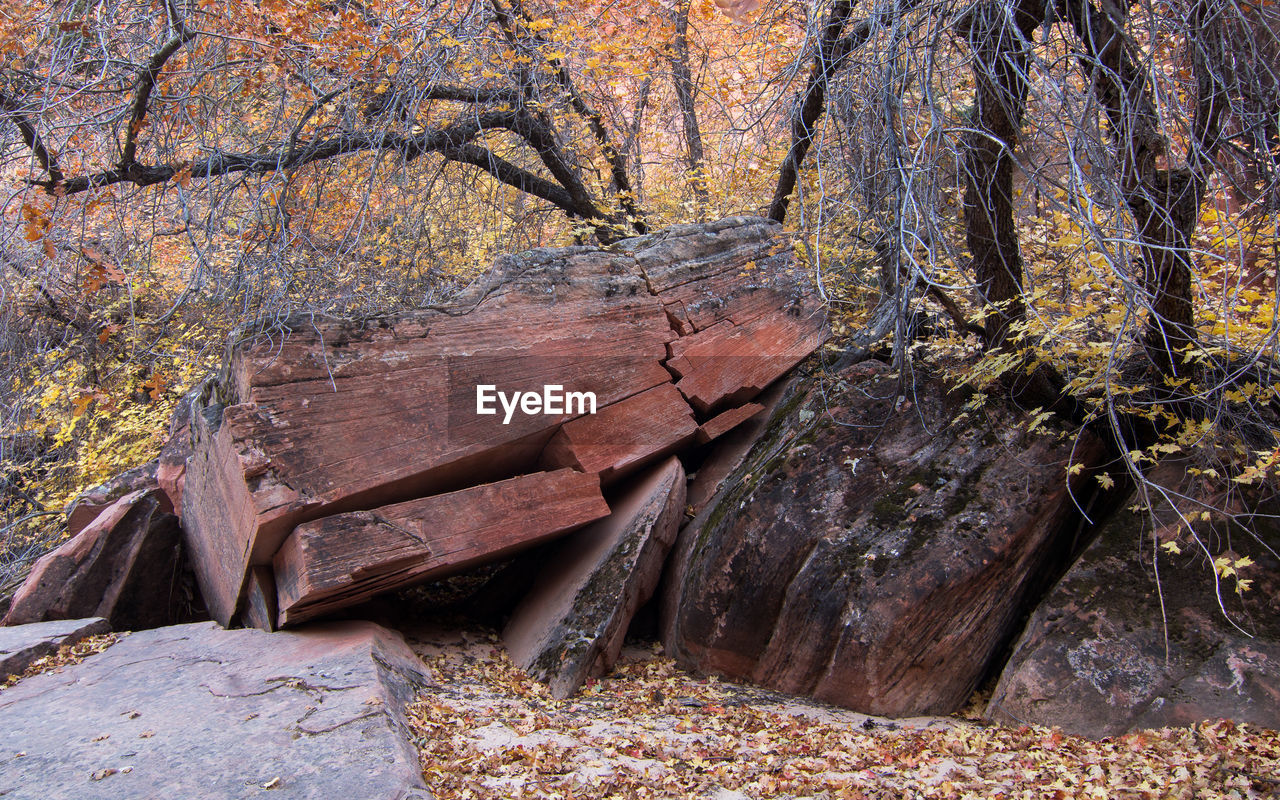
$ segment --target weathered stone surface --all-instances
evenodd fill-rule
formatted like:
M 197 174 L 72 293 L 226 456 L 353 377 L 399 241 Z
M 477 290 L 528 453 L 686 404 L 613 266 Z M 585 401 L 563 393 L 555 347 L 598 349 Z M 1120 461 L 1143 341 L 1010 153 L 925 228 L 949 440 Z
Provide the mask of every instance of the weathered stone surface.
M 493 384 L 503 391 L 540 391 L 543 385 L 563 385 L 566 391 L 592 391 L 601 407 L 671 380 L 661 365 L 666 342 L 675 335 L 661 310 L 624 257 L 581 248 L 564 251 L 535 251 L 511 262 L 477 298 L 455 310 L 420 312 L 361 326 L 326 320 L 292 329 L 284 339 L 241 350 L 233 364 L 235 405 L 196 415 L 195 452 L 188 469 L 183 511 L 214 617 L 226 623 L 237 610 L 247 566 L 268 562 L 296 525 L 336 513 L 373 508 L 536 470 L 544 445 L 567 416 L 515 415 L 511 421 L 476 414 L 476 385 Z
M 671 356 L 666 365 L 679 377 L 676 386 L 699 413 L 714 414 L 752 399 L 816 349 L 825 337 L 823 330 L 813 325 L 810 318 L 780 314 L 753 319 L 740 325 L 726 321 L 673 342 L 670 346 Z
M 502 260 L 489 280 L 450 307 L 358 322 L 305 318 L 238 348 L 223 380 L 209 384 L 192 405 L 190 455 L 180 493 L 185 531 L 209 609 L 225 625 L 243 610 L 249 568 L 269 564 L 295 527 L 337 514 L 365 511 L 555 467 L 572 466 L 611 482 L 692 443 L 702 413 L 717 414 L 743 404 L 818 345 L 826 335 L 825 316 L 772 222 L 736 218 L 629 240 L 608 251 L 587 248 L 541 249 Z M 579 411 L 548 415 L 477 414 L 477 386 L 486 383 L 503 392 L 536 391 L 549 384 L 595 395 L 600 418 L 582 422 Z M 699 339 L 676 353 L 670 348 L 684 334 Z
M 86 490 L 75 497 L 68 505 L 66 511 L 66 518 L 69 537 L 74 537 L 92 522 L 107 508 L 115 503 L 121 498 L 132 493 L 157 488 L 157 461 L 152 461 L 118 475 L 105 483 Z M 162 510 L 172 513 L 174 507 L 166 501 L 162 505 Z
M 690 475 L 687 500 L 693 515 L 699 514 L 717 493 L 725 481 L 737 468 L 764 431 L 778 403 L 787 389 L 788 382 L 784 380 L 772 385 L 757 398 L 762 409 L 712 441 L 703 453 L 695 472 Z M 714 423 L 719 416 L 706 424 Z M 723 414 L 733 414 L 732 410 Z
M 548 558 L 531 591 L 517 607 L 502 636 L 513 662 L 550 686 L 553 696 L 563 698 L 573 694 L 588 678 L 606 673 L 618 659 L 629 622 L 638 608 L 652 596 L 683 516 L 685 497 L 685 473 L 678 459 L 673 458 L 637 478 L 611 506 L 613 514 L 565 539 Z
M 21 674 L 36 659 L 55 653 L 61 646 L 75 643 L 87 637 L 110 631 L 110 626 L 107 620 L 100 618 L 57 620 L 0 628 L 0 682 L 13 675 Z
M 1154 517 L 1120 510 L 1033 614 L 993 694 L 986 714 L 999 721 L 1057 726 L 1071 733 L 1093 737 L 1117 735 L 1132 729 L 1194 724 L 1205 719 L 1227 718 L 1280 729 L 1280 564 L 1273 554 L 1280 549 L 1280 529 L 1273 519 L 1254 518 L 1265 545 L 1240 527 L 1198 525 L 1197 535 L 1215 558 L 1227 558 L 1232 565 L 1247 556 L 1254 564 L 1240 569 L 1238 576 L 1253 582 L 1248 592 L 1236 593 L 1234 576 L 1221 581 L 1218 592 L 1205 554 L 1164 502 Z M 1180 554 L 1157 548 L 1159 585 L 1153 561 L 1153 543 L 1177 542 Z
M 268 566 L 257 565 L 250 568 L 247 590 L 247 596 L 243 618 L 246 626 L 269 632 L 278 629 L 278 598 L 274 570 Z
M 669 382 L 601 409 L 597 414 L 578 418 L 565 423 L 550 441 L 543 453 L 543 462 L 549 467 L 571 467 L 587 472 L 600 474 L 602 482 L 611 482 L 686 446 L 693 440 L 698 428 L 692 410 L 677 389 Z
M 868 361 L 831 378 L 821 393 L 802 380 L 789 385 L 765 432 L 711 503 L 682 531 L 667 572 L 662 625 L 665 646 L 682 664 L 875 714 L 897 716 L 953 712 L 965 701 L 1010 635 L 1028 595 L 1043 578 L 1043 567 L 1070 545 L 1076 522 L 1066 483 L 1068 457 L 1088 463 L 1102 452 L 1091 440 L 1072 444 L 1019 431 L 1012 412 L 992 407 L 981 420 L 957 421 L 963 400 L 945 395 L 939 384 L 916 374 L 909 397 L 899 396 L 900 381 L 882 365 Z
M 747 403 L 747 404 L 727 410 L 699 426 L 695 437 L 698 442 L 704 444 L 716 439 L 763 411 L 765 407 L 758 403 Z
M 180 400 L 171 420 L 169 436 L 156 461 L 155 475 L 157 484 L 169 499 L 175 513 L 179 513 L 182 507 L 182 497 L 188 460 L 192 454 L 191 428 L 193 412 L 201 391 L 197 389 L 189 392 Z
M 181 537 L 175 515 L 167 512 L 168 500 L 157 488 L 137 490 L 118 498 L 73 538 L 40 559 L 16 593 L 3 624 L 18 625 L 48 620 L 105 617 L 115 630 L 139 630 L 191 619 L 190 587 L 183 582 Z
M 237 800 L 258 796 L 295 799 L 426 800 L 418 761 L 405 727 L 403 708 L 425 681 L 420 663 L 398 635 L 372 624 L 357 622 L 318 626 L 297 632 L 223 631 L 210 622 L 133 633 L 102 653 L 63 670 L 27 679 L 0 694 L 0 795 L 27 800 L 117 800 L 121 798 L 197 798 Z
M 380 508 L 376 511 L 339 514 L 299 526 L 275 555 L 274 572 L 281 626 L 308 619 L 333 609 L 351 605 L 388 590 L 404 587 L 487 561 L 500 559 L 522 549 L 607 516 L 611 512 L 600 491 L 598 476 L 564 469 L 552 472 L 538 473 Z

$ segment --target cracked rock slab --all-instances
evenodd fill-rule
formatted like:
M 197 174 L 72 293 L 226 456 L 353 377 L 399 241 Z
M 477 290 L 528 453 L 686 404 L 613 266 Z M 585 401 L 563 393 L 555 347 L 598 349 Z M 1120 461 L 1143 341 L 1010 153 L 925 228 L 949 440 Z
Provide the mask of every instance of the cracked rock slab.
M 256 630 L 223 630 L 211 622 L 138 632 L 80 664 L 25 680 L 0 695 L 0 797 L 93 800 L 195 797 L 216 800 L 220 798 L 426 800 L 419 764 L 403 718 L 403 708 L 425 681 L 421 663 L 397 634 L 369 622 L 343 622 L 272 634 Z
M 55 652 L 63 645 L 72 644 L 90 636 L 108 632 L 111 628 L 106 619 L 92 618 L 69 620 L 59 620 L 7 627 L 0 627 L 0 680 L 21 673 L 37 659 Z
M 693 445 L 700 428 L 705 440 L 728 430 L 737 410 L 820 345 L 827 335 L 825 311 L 778 224 L 760 218 L 736 217 L 705 225 L 679 226 L 605 250 L 582 247 L 539 249 L 500 259 L 487 278 L 445 306 L 365 319 L 295 317 L 236 346 L 221 379 L 206 383 L 191 407 L 190 456 L 180 494 L 185 541 L 212 617 L 225 625 L 243 618 L 252 568 L 276 564 L 278 554 L 300 549 L 299 534 L 322 544 L 316 524 L 352 512 L 371 512 L 565 467 L 594 475 L 610 490 L 644 468 Z M 423 569 L 385 570 L 380 553 L 355 553 L 368 575 L 347 574 L 353 590 L 340 605 L 425 580 Z M 284 625 L 333 609 L 331 594 L 322 609 L 312 597 L 306 613 L 281 600 Z M 508 536 L 485 552 L 485 535 L 476 535 L 478 555 L 492 561 L 512 551 Z M 495 504 L 493 510 L 517 526 L 526 514 L 520 507 Z M 485 403 L 521 396 L 520 411 Z M 578 519 L 563 534 L 590 522 Z M 347 530 L 346 519 L 328 531 Z

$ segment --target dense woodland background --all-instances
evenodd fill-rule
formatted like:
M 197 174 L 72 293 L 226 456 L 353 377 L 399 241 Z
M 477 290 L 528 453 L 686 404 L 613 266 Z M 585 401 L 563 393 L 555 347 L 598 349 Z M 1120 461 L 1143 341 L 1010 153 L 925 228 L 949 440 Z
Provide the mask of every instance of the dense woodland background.
M 0 11 L 0 415 L 0 583 L 61 537 L 61 507 L 79 491 L 155 455 L 179 395 L 219 363 L 228 344 L 297 312 L 380 313 L 441 303 L 485 271 L 496 254 L 545 245 L 611 242 L 670 224 L 748 213 L 783 221 L 826 302 L 843 349 L 886 348 L 907 386 L 920 368 L 973 387 L 975 411 L 996 394 L 1013 396 L 1036 428 L 1054 414 L 1104 434 L 1118 457 L 1101 482 L 1132 481 L 1146 499 L 1181 491 L 1207 519 L 1249 515 L 1273 494 L 1280 451 L 1280 378 L 1276 371 L 1276 265 L 1280 258 L 1280 8 L 1274 1 L 954 0 L 716 0 L 405 2 L 401 0 L 76 0 L 5 4 Z M 1149 477 L 1159 461 L 1196 480 L 1170 486 Z

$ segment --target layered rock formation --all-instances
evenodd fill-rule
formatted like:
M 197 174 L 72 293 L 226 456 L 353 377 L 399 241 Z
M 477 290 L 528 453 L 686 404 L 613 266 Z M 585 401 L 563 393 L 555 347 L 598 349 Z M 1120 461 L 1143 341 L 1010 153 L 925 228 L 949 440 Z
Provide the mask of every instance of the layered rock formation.
M 448 307 L 359 322 L 300 319 L 238 347 L 222 380 L 208 385 L 191 407 L 191 454 L 180 487 L 184 530 L 210 613 L 224 625 L 242 617 L 288 625 L 381 592 L 435 577 L 578 528 L 608 513 L 603 492 L 652 463 L 730 430 L 759 410 L 749 402 L 825 339 L 825 316 L 773 224 L 757 219 L 737 218 L 629 240 L 610 250 L 579 248 L 537 250 L 503 260 L 486 283 Z M 458 508 L 481 508 L 475 519 L 460 519 Z

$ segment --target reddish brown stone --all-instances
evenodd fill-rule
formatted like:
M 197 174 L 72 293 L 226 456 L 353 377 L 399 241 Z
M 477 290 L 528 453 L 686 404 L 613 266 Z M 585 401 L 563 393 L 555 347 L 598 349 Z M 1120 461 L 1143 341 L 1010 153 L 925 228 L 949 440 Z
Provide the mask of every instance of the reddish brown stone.
M 278 607 L 276 586 L 272 566 L 254 565 L 250 570 L 247 587 L 245 608 L 243 614 L 245 626 L 270 632 L 277 629 Z
M 739 325 L 725 321 L 671 343 L 668 365 L 680 378 L 676 385 L 698 412 L 713 413 L 750 400 L 820 346 L 826 337 L 825 318 L 817 313 L 807 317 L 795 317 L 784 314 L 765 315 Z
M 699 443 L 704 444 L 716 439 L 763 411 L 765 407 L 758 403 L 748 403 L 742 406 L 727 410 L 701 425 L 697 429 L 696 439 Z
M 182 507 L 182 497 L 188 460 L 192 454 L 191 431 L 192 415 L 198 396 L 199 388 L 184 396 L 176 408 L 171 422 L 169 437 L 158 458 L 155 475 L 157 484 L 169 500 L 175 513 L 179 513 Z
M 598 252 L 535 252 L 512 266 L 476 300 L 454 312 L 424 312 L 360 326 L 325 321 L 291 330 L 282 342 L 267 342 L 239 352 L 233 365 L 238 404 L 224 409 L 210 407 L 196 419 L 195 452 L 188 471 L 183 513 L 198 554 L 196 563 L 215 617 L 226 624 L 238 609 L 247 567 L 268 562 L 295 525 L 332 514 L 393 503 L 536 469 L 539 454 L 564 417 L 518 415 L 507 425 L 500 416 L 476 415 L 476 383 L 492 383 L 504 391 L 540 389 L 545 384 L 564 385 L 566 390 L 593 391 L 604 406 L 670 380 L 660 362 L 673 331 L 641 279 L 626 272 L 627 259 Z
M 68 536 L 74 538 L 104 511 L 123 497 L 136 492 L 157 488 L 157 462 L 153 461 L 122 473 L 102 484 L 83 491 L 72 500 L 66 511 L 66 520 Z M 162 503 L 162 510 L 168 512 L 173 510 L 166 499 Z
M 176 518 L 165 510 L 168 501 L 157 488 L 137 490 L 117 499 L 69 541 L 38 560 L 22 586 L 16 592 L 3 624 L 16 625 L 59 619 L 106 617 L 115 630 L 136 630 L 186 621 L 188 612 L 183 607 L 180 537 Z
M 774 242 L 779 227 L 765 221 L 741 218 L 629 240 L 611 251 L 574 248 L 535 251 L 503 260 L 490 280 L 450 307 L 356 322 L 309 318 L 295 320 L 235 350 L 226 381 L 206 387 L 191 413 L 192 453 L 182 474 L 178 457 L 164 479 L 180 500 L 194 564 L 214 617 L 226 625 L 242 610 L 250 567 L 269 564 L 296 526 L 344 513 L 366 511 L 565 464 L 596 473 L 607 483 L 692 443 L 697 424 L 672 387 L 668 345 L 685 329 L 697 340 L 680 349 L 685 394 L 697 397 L 704 412 L 747 401 L 822 340 L 824 325 L 803 276 L 791 270 L 789 252 Z M 493 384 L 500 392 L 537 391 L 547 384 L 596 395 L 597 417 L 574 421 L 571 415 L 477 415 L 476 385 Z M 733 328 L 727 335 L 706 336 L 717 320 Z
M 672 383 L 666 383 L 601 409 L 596 415 L 581 417 L 564 424 L 552 439 L 543 455 L 543 463 L 550 468 L 569 467 L 600 474 L 602 482 L 606 483 L 678 450 L 692 441 L 698 428 L 691 409 Z
M 513 661 L 535 677 L 548 683 L 554 697 L 563 698 L 573 694 L 589 677 L 605 674 L 617 660 L 628 626 L 637 609 L 653 596 L 664 562 L 682 520 L 685 502 L 685 474 L 678 459 L 673 458 L 632 480 L 624 494 L 611 504 L 612 515 L 559 542 L 547 559 L 532 590 L 517 607 L 502 636 Z
M 539 473 L 363 512 L 336 515 L 299 526 L 275 555 L 274 566 L 281 627 L 363 600 L 385 591 L 410 585 L 504 556 L 607 516 L 609 509 L 600 493 L 598 477 L 565 469 L 554 472 Z
M 676 226 L 659 235 L 626 241 L 618 249 L 633 253 L 651 289 L 664 304 L 677 331 L 684 337 L 728 319 L 739 325 L 762 316 L 773 316 L 780 312 L 803 318 L 821 310 L 806 275 L 795 266 L 788 241 L 778 236 L 778 227 L 759 218 L 736 217 L 701 225 Z

